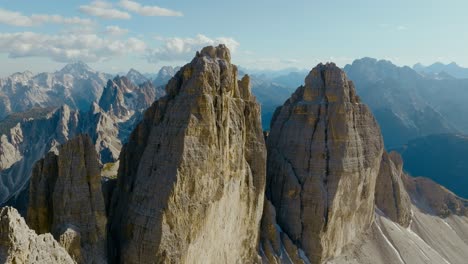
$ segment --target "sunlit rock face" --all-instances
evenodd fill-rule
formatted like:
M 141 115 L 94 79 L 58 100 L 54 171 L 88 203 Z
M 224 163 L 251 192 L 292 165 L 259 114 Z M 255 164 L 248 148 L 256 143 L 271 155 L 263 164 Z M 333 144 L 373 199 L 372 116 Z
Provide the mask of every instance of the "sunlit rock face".
M 362 104 L 356 93 L 352 82 L 348 80 L 344 72 L 333 64 L 318 64 L 305 79 L 305 85 L 298 88 L 282 107 L 278 108 L 272 120 L 270 133 L 267 140 L 268 157 L 267 188 L 267 195 L 276 209 L 276 219 L 279 226 L 296 247 L 304 251 L 307 258 L 313 263 L 318 263 L 339 254 L 345 245 L 362 232 L 371 226 L 374 216 L 374 200 L 375 184 L 379 171 L 383 148 L 380 130 L 373 116 L 366 105 Z
M 111 207 L 109 229 L 111 242 L 109 247 L 114 262 L 124 263 L 250 263 L 258 261 L 257 246 L 260 221 L 263 209 L 266 163 L 266 150 L 261 126 L 259 106 L 250 91 L 248 75 L 238 82 L 236 65 L 231 64 L 229 51 L 224 45 L 216 47 L 206 47 L 188 64 L 183 67 L 169 82 L 166 89 L 167 95 L 157 101 L 146 111 L 143 121 L 135 128 L 121 154 L 118 180 Z

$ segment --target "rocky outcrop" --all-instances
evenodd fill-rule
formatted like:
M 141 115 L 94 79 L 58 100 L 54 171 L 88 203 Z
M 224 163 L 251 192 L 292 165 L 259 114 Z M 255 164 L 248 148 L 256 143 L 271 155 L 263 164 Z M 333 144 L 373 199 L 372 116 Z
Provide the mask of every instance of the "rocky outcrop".
M 273 118 L 267 142 L 268 154 L 267 195 L 276 209 L 276 219 L 279 226 L 295 245 L 304 251 L 311 263 L 319 263 L 340 253 L 345 245 L 371 226 L 374 215 L 374 200 L 375 184 L 379 171 L 383 148 L 383 144 L 379 128 L 368 107 L 360 102 L 352 82 L 348 80 L 344 72 L 333 64 L 320 64 L 312 70 L 305 80 L 305 86 L 300 86 L 288 101 L 277 110 Z
M 106 221 L 104 202 L 101 189 L 99 164 L 94 146 L 89 136 L 81 135 L 59 147 L 59 155 L 50 152 L 45 158 L 37 162 L 33 170 L 30 185 L 30 197 L 27 222 L 32 229 L 41 234 L 50 232 L 68 251 L 75 260 L 80 263 L 103 263 L 106 259 L 105 249 L 106 245 Z
M 121 155 L 118 179 L 110 214 L 109 230 L 112 240 L 109 249 L 115 262 L 129 263 L 251 263 L 258 261 L 257 248 L 259 226 L 262 212 L 265 181 L 266 151 L 261 127 L 259 106 L 250 92 L 248 81 L 237 82 L 237 67 L 231 64 L 229 51 L 224 45 L 216 47 L 206 47 L 188 64 L 183 67 L 169 82 L 166 89 L 167 95 L 156 102 L 146 112 L 143 120 L 133 132 Z
M 59 245 L 50 234 L 37 235 L 33 230 L 29 229 L 24 220 L 14 208 L 9 207 L 0 208 L 0 262 L 8 264 L 23 263 L 75 263 L 64 248 Z
M 442 186 L 427 178 L 421 177 L 413 177 L 406 175 L 403 178 L 404 184 L 413 203 L 423 212 L 445 218 L 451 215 L 468 216 L 468 200 L 459 197 Z
M 405 177 L 402 170 L 403 166 L 403 162 L 400 155 L 395 152 L 391 152 L 388 154 L 384 152 L 376 185 L 375 200 L 376 205 L 384 214 L 387 217 L 393 221 L 405 227 L 409 226 L 411 219 L 411 201 L 405 189 L 402 177 Z

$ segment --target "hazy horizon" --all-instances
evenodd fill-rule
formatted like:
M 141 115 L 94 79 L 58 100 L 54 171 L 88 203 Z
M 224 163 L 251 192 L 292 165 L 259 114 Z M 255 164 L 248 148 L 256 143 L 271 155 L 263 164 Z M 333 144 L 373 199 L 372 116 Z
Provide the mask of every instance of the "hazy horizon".
M 58 1 L 54 0 L 35 2 L 0 0 L 0 57 L 4 63 L 0 69 L 0 77 L 27 70 L 34 72 L 49 72 L 59 69 L 69 62 L 79 60 L 99 71 L 112 73 L 125 72 L 132 68 L 145 73 L 151 73 L 165 65 L 182 65 L 188 62 L 195 52 L 203 46 L 224 43 L 231 49 L 233 62 L 249 69 L 278 70 L 287 68 L 310 69 L 320 62 L 332 61 L 342 67 L 356 59 L 366 57 L 389 60 L 400 66 L 412 66 L 417 63 L 429 65 L 435 62 L 449 63 L 454 62 L 462 66 L 468 66 L 468 56 L 463 52 L 468 42 L 467 23 L 464 12 L 468 6 L 467 2 L 460 1 L 430 2 L 418 0 L 410 3 L 401 0 L 383 3 L 365 0 L 337 4 L 319 1 L 269 1 L 267 5 L 256 2 L 239 1 L 220 4 L 214 0 L 169 2 L 165 1 Z

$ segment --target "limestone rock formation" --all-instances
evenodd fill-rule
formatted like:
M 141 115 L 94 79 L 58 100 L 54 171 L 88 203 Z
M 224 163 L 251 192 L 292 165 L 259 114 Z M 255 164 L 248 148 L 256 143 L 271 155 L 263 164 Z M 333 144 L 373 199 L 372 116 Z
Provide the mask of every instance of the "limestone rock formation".
M 376 185 L 375 198 L 376 206 L 391 220 L 398 223 L 406 228 L 410 224 L 411 218 L 411 201 L 406 191 L 402 177 L 405 177 L 402 170 L 403 164 L 401 157 L 398 153 L 392 152 L 388 154 L 384 152 Z
M 360 102 L 352 82 L 348 80 L 344 72 L 332 63 L 320 64 L 312 70 L 305 80 L 305 86 L 299 87 L 289 100 L 275 112 L 267 142 L 268 154 L 267 195 L 276 209 L 276 219 L 279 226 L 295 245 L 304 251 L 311 263 L 320 263 L 340 253 L 345 245 L 371 226 L 374 215 L 374 191 L 383 151 L 383 144 L 379 128 L 368 107 Z
M 75 263 L 64 248 L 59 245 L 50 234 L 37 235 L 33 230 L 29 229 L 24 220 L 14 208 L 8 207 L 0 208 L 0 262 L 8 264 L 25 263 L 55 263 L 59 264 L 68 263 Z
M 119 173 L 110 214 L 110 234 L 112 241 L 109 246 L 114 262 L 119 263 L 252 263 L 259 261 L 257 250 L 259 227 L 262 213 L 265 181 L 266 153 L 260 118 L 260 107 L 250 92 L 249 81 L 237 82 L 237 67 L 231 64 L 229 51 L 224 45 L 203 48 L 191 62 L 183 67 L 169 82 L 166 88 L 167 95 L 157 101 L 146 112 L 143 120 L 133 132 L 121 155 Z
M 51 232 L 69 252 L 75 260 L 81 263 L 103 263 L 106 259 L 105 249 L 106 245 L 106 221 L 104 201 L 101 189 L 99 165 L 96 152 L 89 136 L 80 135 L 59 147 L 59 155 L 50 153 L 43 159 L 36 163 L 32 175 L 30 185 L 30 196 L 27 221 L 30 227 L 40 234 Z

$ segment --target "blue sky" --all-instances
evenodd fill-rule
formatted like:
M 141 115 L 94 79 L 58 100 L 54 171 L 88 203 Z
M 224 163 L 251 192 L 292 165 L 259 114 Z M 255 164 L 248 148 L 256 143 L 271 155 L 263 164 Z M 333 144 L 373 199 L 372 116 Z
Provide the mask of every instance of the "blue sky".
M 61 1 L 0 0 L 0 76 L 27 69 L 36 72 L 57 70 L 70 61 L 81 60 L 98 70 L 115 73 L 134 68 L 143 72 L 154 72 L 164 65 L 180 65 L 187 62 L 201 46 L 223 42 L 231 48 L 234 62 L 246 68 L 258 69 L 311 68 L 319 62 L 333 61 L 342 66 L 357 58 L 368 56 L 380 59 L 388 59 L 399 65 L 412 65 L 418 62 L 425 64 L 441 61 L 446 63 L 454 61 L 468 67 L 468 15 L 468 1 L 460 0 L 443 1 L 401 0 L 386 1 L 370 0 L 341 1 L 335 0 L 322 1 L 308 0 L 285 1 L 273 0 L 268 1 L 252 0 L 223 1 L 207 0 L 170 0 Z

